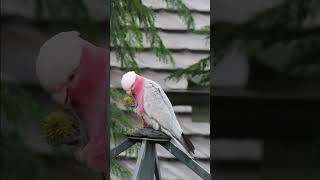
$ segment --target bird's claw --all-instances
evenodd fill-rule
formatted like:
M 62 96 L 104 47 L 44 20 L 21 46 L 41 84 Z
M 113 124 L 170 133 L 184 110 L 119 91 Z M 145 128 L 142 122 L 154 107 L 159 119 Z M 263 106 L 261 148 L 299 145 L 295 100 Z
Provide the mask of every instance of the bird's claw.
M 133 133 L 138 131 L 143 128 L 136 127 L 136 128 L 131 129 L 127 132 L 129 133 Z

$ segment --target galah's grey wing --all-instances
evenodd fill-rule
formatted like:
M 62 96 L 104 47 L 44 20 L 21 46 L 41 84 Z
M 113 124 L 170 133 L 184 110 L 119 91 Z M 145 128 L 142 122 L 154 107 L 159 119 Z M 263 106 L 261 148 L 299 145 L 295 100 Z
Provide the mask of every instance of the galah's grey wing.
M 175 115 L 171 104 L 168 98 L 160 86 L 154 82 L 150 80 L 145 80 L 144 85 L 144 110 L 147 116 L 152 119 L 158 122 L 161 128 L 166 130 L 170 132 L 172 136 L 173 136 L 178 139 L 181 137 L 182 131 L 182 130 L 177 120 Z

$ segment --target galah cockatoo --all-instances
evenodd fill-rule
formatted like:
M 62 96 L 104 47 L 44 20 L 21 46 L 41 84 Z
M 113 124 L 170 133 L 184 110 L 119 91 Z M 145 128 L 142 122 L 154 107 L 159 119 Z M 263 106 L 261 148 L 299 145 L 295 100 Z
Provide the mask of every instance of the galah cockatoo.
M 101 172 L 105 172 L 107 163 L 107 148 L 106 115 L 106 103 L 107 97 L 106 93 L 107 87 L 107 68 L 109 61 L 109 51 L 103 48 L 97 47 L 79 37 L 79 33 L 74 30 L 69 32 L 62 32 L 47 40 L 40 49 L 36 63 L 36 70 L 38 78 L 44 89 L 50 93 L 55 101 L 63 105 L 67 105 L 71 106 L 78 118 L 80 126 L 82 126 L 82 130 L 85 135 L 86 143 L 81 151 L 81 156 L 89 168 Z
M 188 154 L 193 159 L 195 147 L 192 143 L 186 136 L 182 131 L 182 129 L 175 115 L 172 105 L 167 96 L 159 84 L 151 80 L 136 74 L 134 71 L 126 72 L 122 77 L 121 82 L 122 87 L 126 92 L 128 94 L 133 96 L 135 100 L 136 107 L 135 112 L 143 119 L 144 123 L 144 128 L 150 127 L 156 130 L 160 130 L 172 138 L 171 142 L 177 145 L 182 150 Z

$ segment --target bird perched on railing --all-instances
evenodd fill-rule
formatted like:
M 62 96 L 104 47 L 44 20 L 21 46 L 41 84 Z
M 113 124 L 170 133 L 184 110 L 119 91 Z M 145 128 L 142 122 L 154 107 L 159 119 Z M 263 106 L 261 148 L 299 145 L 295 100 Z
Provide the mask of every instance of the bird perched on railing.
M 36 70 L 38 78 L 44 89 L 50 93 L 55 101 L 63 105 L 71 107 L 71 108 L 78 118 L 84 142 L 84 146 L 80 151 L 80 156 L 85 162 L 88 167 L 100 172 L 105 172 L 107 163 L 107 148 L 106 120 L 106 111 L 107 69 L 109 61 L 109 51 L 103 48 L 97 47 L 79 37 L 79 33 L 74 30 L 69 32 L 62 32 L 47 40 L 40 49 L 36 65 Z
M 195 148 L 191 141 L 186 136 L 182 131 L 182 129 L 176 117 L 171 103 L 162 88 L 155 82 L 151 80 L 136 74 L 134 71 L 126 72 L 122 77 L 121 82 L 122 87 L 126 92 L 128 94 L 133 96 L 135 100 L 135 112 L 143 119 L 144 123 L 144 128 L 148 128 L 150 127 L 156 130 L 160 130 L 172 138 L 171 141 L 183 150 L 187 152 L 190 157 L 193 157 Z

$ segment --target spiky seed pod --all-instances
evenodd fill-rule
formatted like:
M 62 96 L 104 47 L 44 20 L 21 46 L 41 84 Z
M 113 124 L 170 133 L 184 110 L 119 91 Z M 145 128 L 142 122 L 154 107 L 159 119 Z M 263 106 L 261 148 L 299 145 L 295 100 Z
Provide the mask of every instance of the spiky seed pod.
M 126 107 L 130 107 L 134 106 L 134 98 L 131 96 L 127 96 L 123 99 L 123 103 Z
M 77 130 L 75 126 L 74 127 L 73 117 L 69 114 L 64 111 L 60 110 L 56 110 L 58 111 L 51 112 L 44 120 L 42 124 L 42 129 L 43 133 L 47 140 L 49 144 L 56 145 L 62 144 L 67 142 L 76 137 L 77 133 Z

